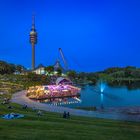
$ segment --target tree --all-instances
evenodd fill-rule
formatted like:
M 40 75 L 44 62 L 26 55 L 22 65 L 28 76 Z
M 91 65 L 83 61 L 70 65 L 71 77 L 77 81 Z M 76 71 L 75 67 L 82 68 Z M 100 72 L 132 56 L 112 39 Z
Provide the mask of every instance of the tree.
M 77 74 L 78 79 L 85 79 L 87 76 L 88 75 L 84 72 L 81 72 Z
M 131 72 L 131 76 L 134 78 L 140 78 L 140 69 L 136 69 L 138 70 L 134 70 Z
M 49 75 L 51 73 L 54 72 L 54 67 L 53 66 L 49 66 L 45 68 L 45 71 L 48 72 Z
M 75 79 L 77 75 L 76 72 L 77 71 L 72 70 L 67 72 L 67 76 L 73 79 Z
M 125 73 L 122 69 L 122 71 L 115 72 L 109 75 L 115 78 L 124 78 L 125 77 Z
M 15 67 L 16 71 L 17 71 L 21 73 L 24 69 L 25 71 L 25 67 L 24 67 L 21 65 L 16 65 L 16 69 Z
M 28 80 L 29 81 L 39 81 L 40 79 L 40 75 L 38 75 L 34 73 L 30 72 L 30 74 L 29 72 L 27 76 Z
M 132 77 L 132 73 L 135 69 L 136 71 L 136 67 L 128 66 L 124 68 L 125 73 L 125 77 Z
M 113 68 L 109 68 L 105 70 L 104 69 L 104 73 L 110 74 L 116 72 L 120 71 L 124 68 L 115 67 L 111 67 Z
M 10 64 L 4 61 L 0 61 L 0 74 L 12 74 L 16 71 L 17 71 L 21 72 L 24 68 L 25 69 L 24 67 L 20 65 Z
M 13 64 L 8 64 L 7 62 L 1 61 L 0 62 L 0 74 L 13 74 L 11 73 L 15 72 L 15 65 Z
M 57 75 L 60 76 L 62 75 L 62 71 L 59 67 L 57 70 Z

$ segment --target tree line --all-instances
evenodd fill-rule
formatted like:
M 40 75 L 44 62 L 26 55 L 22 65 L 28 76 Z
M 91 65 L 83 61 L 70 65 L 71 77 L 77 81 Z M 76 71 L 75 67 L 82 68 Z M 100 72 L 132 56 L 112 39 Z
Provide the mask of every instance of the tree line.
M 27 68 L 25 68 L 25 67 L 21 65 L 11 64 L 4 61 L 0 61 L 0 73 L 1 75 L 6 74 L 13 74 L 15 72 L 19 72 L 20 73 Z

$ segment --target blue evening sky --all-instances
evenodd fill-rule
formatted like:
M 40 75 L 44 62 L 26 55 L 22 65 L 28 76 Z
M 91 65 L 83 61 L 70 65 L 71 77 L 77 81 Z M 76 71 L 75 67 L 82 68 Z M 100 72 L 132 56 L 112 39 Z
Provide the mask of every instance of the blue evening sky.
M 50 65 L 54 64 L 56 60 L 59 56 L 58 49 L 60 47 L 62 48 L 68 63 L 70 69 L 74 69 L 78 71 L 95 71 L 102 70 L 109 67 L 116 66 L 124 66 L 131 65 L 135 66 L 140 67 L 140 0 L 70 0 L 0 0 L 0 60 L 4 60 L 12 63 L 21 64 L 28 68 L 32 67 L 31 66 L 31 46 L 29 42 L 29 34 L 31 27 L 31 22 L 32 14 L 35 13 L 36 17 L 36 27 L 38 34 L 38 43 L 36 46 L 36 66 L 39 64 Z

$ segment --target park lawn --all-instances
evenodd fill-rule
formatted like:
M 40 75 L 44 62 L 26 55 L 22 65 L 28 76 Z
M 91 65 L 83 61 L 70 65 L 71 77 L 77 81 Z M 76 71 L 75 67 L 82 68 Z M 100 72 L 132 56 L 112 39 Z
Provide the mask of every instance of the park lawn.
M 20 105 L 12 104 L 14 107 L 14 109 L 8 110 L 6 105 L 0 105 L 0 115 L 1 115 L 12 112 L 24 114 L 26 116 L 25 117 L 21 119 L 17 119 L 9 120 L 0 119 L 0 140 L 140 140 L 140 123 L 132 122 L 117 121 L 102 119 L 91 118 L 83 117 L 73 116 L 72 115 L 70 119 L 63 119 L 61 114 L 46 112 L 45 111 L 43 116 L 39 117 L 36 115 L 36 111 L 34 111 L 30 109 L 24 110 Z

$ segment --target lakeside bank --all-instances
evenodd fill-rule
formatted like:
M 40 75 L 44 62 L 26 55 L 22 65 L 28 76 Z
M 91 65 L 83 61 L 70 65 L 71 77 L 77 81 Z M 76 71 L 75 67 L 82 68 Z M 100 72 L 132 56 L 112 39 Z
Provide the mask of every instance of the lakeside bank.
M 34 109 L 48 111 L 48 112 L 63 113 L 65 111 L 70 112 L 71 115 L 79 116 L 90 117 L 100 118 L 107 119 L 119 120 L 128 121 L 135 121 L 140 122 L 140 114 L 133 114 L 134 111 L 140 109 L 140 107 L 134 108 L 129 108 L 129 109 L 131 112 L 130 113 L 128 112 L 127 111 L 128 108 L 124 108 L 120 109 L 110 108 L 109 110 L 101 111 L 89 111 L 77 109 L 67 108 L 69 107 L 55 106 L 46 104 L 33 101 L 34 100 L 30 100 L 27 96 L 26 98 L 26 90 L 24 90 L 19 92 L 18 92 L 14 94 L 13 95 L 11 100 L 14 104 L 15 103 L 22 105 L 26 105 L 25 104 L 29 107 Z

